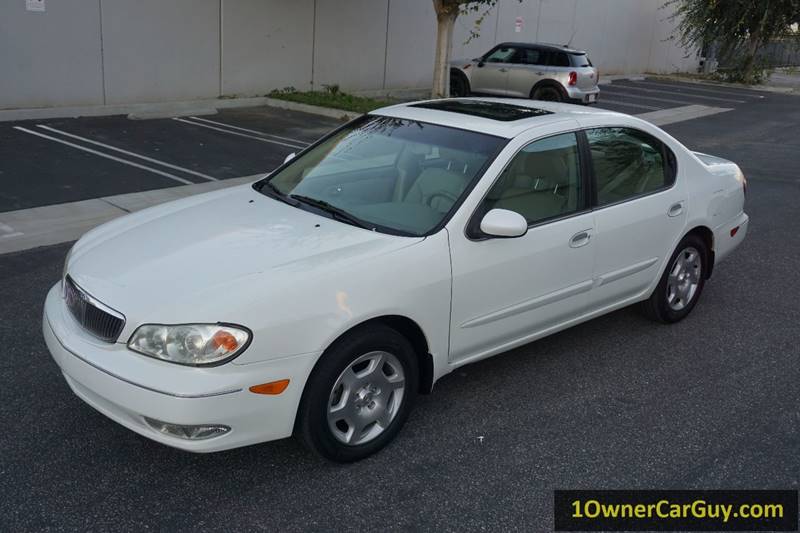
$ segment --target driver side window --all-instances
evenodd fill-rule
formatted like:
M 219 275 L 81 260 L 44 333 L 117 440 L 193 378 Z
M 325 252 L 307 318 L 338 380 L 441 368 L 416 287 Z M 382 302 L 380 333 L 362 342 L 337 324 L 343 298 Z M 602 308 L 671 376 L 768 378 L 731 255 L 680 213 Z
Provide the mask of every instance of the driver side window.
M 577 139 L 575 133 L 567 133 L 535 141 L 524 148 L 512 159 L 496 181 L 484 200 L 484 212 L 494 208 L 507 209 L 523 215 L 530 225 L 549 219 L 558 217 L 578 211 L 583 201 Z
M 485 62 L 490 63 L 506 63 L 510 62 L 512 57 L 517 53 L 517 49 L 512 47 L 499 47 L 488 55 L 485 59 Z

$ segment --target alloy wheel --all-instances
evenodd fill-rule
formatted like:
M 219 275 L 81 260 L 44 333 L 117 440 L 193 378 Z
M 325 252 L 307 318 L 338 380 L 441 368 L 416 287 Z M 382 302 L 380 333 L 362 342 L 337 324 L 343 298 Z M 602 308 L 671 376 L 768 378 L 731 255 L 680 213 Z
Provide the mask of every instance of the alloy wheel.
M 405 388 L 405 375 L 402 364 L 396 356 L 386 351 L 373 351 L 360 356 L 347 365 L 336 381 L 329 396 L 327 418 L 329 427 L 334 437 L 343 444 L 355 446 L 369 442 L 383 433 L 389 426 L 399 411 L 403 400 Z

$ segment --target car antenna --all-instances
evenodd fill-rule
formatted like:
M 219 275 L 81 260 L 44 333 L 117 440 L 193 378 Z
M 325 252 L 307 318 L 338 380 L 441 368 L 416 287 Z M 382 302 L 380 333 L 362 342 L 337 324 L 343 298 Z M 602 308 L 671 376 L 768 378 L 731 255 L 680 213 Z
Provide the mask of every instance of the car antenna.
M 571 45 L 573 39 L 576 34 L 577 30 L 577 29 L 578 28 L 574 29 L 572 34 L 567 44 L 563 46 L 566 48 L 569 48 Z

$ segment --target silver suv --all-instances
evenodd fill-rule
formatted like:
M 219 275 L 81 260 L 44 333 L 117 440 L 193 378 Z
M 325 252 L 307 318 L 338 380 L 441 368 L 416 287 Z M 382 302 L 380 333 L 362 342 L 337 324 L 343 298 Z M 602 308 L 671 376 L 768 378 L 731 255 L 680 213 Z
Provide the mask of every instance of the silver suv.
M 450 90 L 451 96 L 467 96 L 472 93 L 491 95 L 520 97 L 543 100 L 588 104 L 597 103 L 600 91 L 598 85 L 599 74 L 584 51 L 558 45 L 538 43 L 500 43 L 480 58 L 450 62 L 451 82 Z

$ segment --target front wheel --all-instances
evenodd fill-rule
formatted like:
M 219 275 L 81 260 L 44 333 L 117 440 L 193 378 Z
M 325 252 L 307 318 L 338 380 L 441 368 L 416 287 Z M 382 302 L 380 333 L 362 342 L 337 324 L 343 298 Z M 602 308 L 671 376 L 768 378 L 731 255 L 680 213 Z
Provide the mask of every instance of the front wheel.
M 708 265 L 709 254 L 704 241 L 696 235 L 687 235 L 679 244 L 670 259 L 668 265 L 651 297 L 642 303 L 642 309 L 645 315 L 654 320 L 669 323 L 673 323 L 683 319 L 689 314 L 698 301 L 705 282 Z
M 470 89 L 469 82 L 464 74 L 458 71 L 451 72 L 450 85 L 450 97 L 466 97 L 470 95 Z
M 381 449 L 395 437 L 405 422 L 412 408 L 417 393 L 418 375 L 417 361 L 413 348 L 407 339 L 395 330 L 379 323 L 357 329 L 335 343 L 322 357 L 307 382 L 298 413 L 297 434 L 305 445 L 323 457 L 337 462 L 351 462 L 365 458 Z

